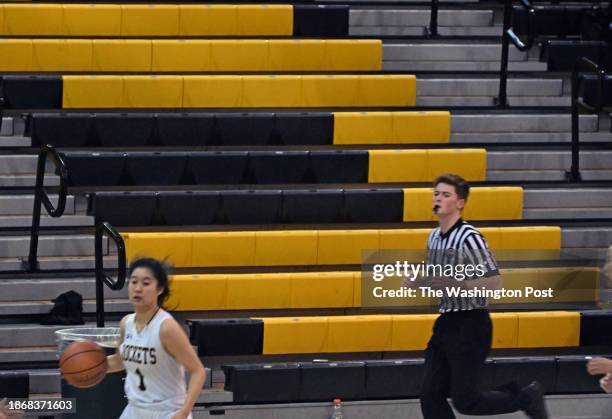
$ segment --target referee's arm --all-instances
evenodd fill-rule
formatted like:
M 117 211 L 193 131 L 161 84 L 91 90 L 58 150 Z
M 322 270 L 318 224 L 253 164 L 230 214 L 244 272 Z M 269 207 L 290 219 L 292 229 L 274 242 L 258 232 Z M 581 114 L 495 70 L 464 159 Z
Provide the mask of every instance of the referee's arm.
M 484 273 L 478 278 L 462 281 L 461 285 L 467 289 L 484 287 L 486 289 L 497 290 L 502 288 L 502 280 L 500 274 L 499 269 L 495 260 L 483 237 L 478 232 L 470 235 L 463 241 L 463 247 L 464 255 L 473 266 L 479 266 Z

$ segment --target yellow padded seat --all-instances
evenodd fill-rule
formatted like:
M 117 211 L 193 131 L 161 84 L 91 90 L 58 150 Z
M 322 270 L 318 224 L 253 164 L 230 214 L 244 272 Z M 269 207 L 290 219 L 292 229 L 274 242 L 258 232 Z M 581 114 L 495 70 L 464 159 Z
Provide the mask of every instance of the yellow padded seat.
M 74 36 L 97 36 L 116 37 L 121 35 L 121 26 L 122 12 L 120 6 L 111 4 L 63 4 L 63 35 Z
M 62 4 L 11 3 L 3 5 L 4 17 L 3 33 L 7 35 L 21 35 L 46 36 L 62 35 L 63 9 Z
M 484 181 L 486 176 L 486 168 L 487 164 L 486 157 L 486 149 L 433 149 L 428 151 L 428 158 L 427 162 L 428 174 L 427 179 L 433 181 L 436 177 L 442 173 L 454 173 L 459 175 L 468 181 Z
M 361 264 L 364 253 L 370 250 L 379 250 L 379 230 L 320 230 L 318 233 L 318 247 L 317 264 L 322 265 L 345 264 Z
M 354 316 L 330 316 L 328 322 L 329 331 L 328 334 L 328 352 L 332 353 L 389 351 L 392 347 L 392 336 L 393 324 L 391 315 L 375 315 L 361 316 L 358 315 Z
M 124 86 L 122 77 L 110 76 L 63 76 L 63 97 L 62 108 L 119 108 L 123 107 Z
M 286 354 L 315 353 L 328 353 L 329 317 L 323 317 L 269 318 L 263 319 L 264 323 L 263 344 L 263 355 Z
M 123 108 L 181 108 L 183 100 L 183 78 L 179 76 L 161 76 L 154 75 L 150 76 L 124 76 L 124 97 Z
M 250 108 L 257 107 L 271 108 L 276 107 L 298 107 L 302 106 L 301 95 L 301 83 L 299 77 L 291 76 L 261 75 L 263 76 L 253 76 L 243 77 L 242 90 L 243 94 L 241 106 Z
M 423 143 L 448 143 L 450 138 L 450 112 L 405 112 L 334 112 L 334 144 L 400 144 Z
M 348 71 L 357 69 L 365 71 L 380 71 L 382 66 L 382 41 L 378 40 L 325 40 L 327 59 L 331 66 L 324 68 L 335 71 Z
M 561 246 L 561 228 L 557 226 L 527 226 L 523 227 L 516 227 L 512 229 L 503 230 L 501 238 L 501 244 L 503 248 L 508 249 L 559 249 Z M 533 240 L 533 235 L 537 235 L 537 240 Z
M 507 313 L 501 312 L 499 313 L 491 313 L 491 317 L 493 325 L 492 344 L 492 348 L 516 348 L 518 345 L 518 313 Z
M 424 182 L 428 181 L 428 150 L 416 150 L 369 150 L 368 179 L 368 183 L 405 182 Z
M 462 216 L 467 220 L 516 220 L 522 218 L 523 196 L 523 191 L 521 187 L 475 187 L 470 189 L 470 194 Z M 432 221 L 436 219 L 432 211 L 432 188 L 405 188 L 404 193 L 404 221 Z
M 179 36 L 179 5 L 173 5 L 151 4 L 144 5 L 130 4 L 125 4 L 121 6 L 122 15 L 121 30 L 121 36 Z
M 244 36 L 289 36 L 293 34 L 293 7 L 290 5 L 279 5 L 266 4 L 262 5 L 241 5 L 236 8 L 236 13 L 238 25 L 239 35 Z
M 207 275 L 176 275 L 171 278 L 171 282 L 172 292 L 166 304 L 170 309 L 178 311 L 222 310 L 227 310 L 227 275 L 223 274 L 212 274 Z
M 185 71 L 189 72 L 206 71 L 212 69 L 211 51 L 211 41 L 205 40 L 179 39 L 181 40 L 156 40 L 152 42 L 151 59 L 151 70 L 154 72 L 161 71 L 159 72 Z
M 294 309 L 303 308 L 340 308 L 355 307 L 354 302 L 354 272 L 340 271 L 338 272 L 323 272 L 291 273 L 291 300 L 290 307 Z
M 189 266 L 209 266 L 213 267 L 236 266 L 253 266 L 255 263 L 255 232 L 243 231 L 237 232 L 211 232 L 193 233 L 193 257 Z
M 392 342 L 391 351 L 407 351 L 424 350 L 432 334 L 434 323 L 438 316 L 437 314 L 426 314 L 422 315 L 392 315 Z
M 328 62 L 326 54 L 326 40 L 300 39 L 295 39 L 281 40 L 269 40 L 269 59 L 268 66 L 270 71 L 315 71 L 328 69 Z
M 393 117 L 394 143 L 399 144 L 424 143 L 440 143 L 444 144 L 450 142 L 450 126 L 451 122 L 450 113 L 446 111 L 431 111 L 429 112 L 393 112 Z
M 151 40 L 102 39 L 93 41 L 93 61 L 92 70 L 103 72 L 147 72 L 151 70 Z
M 495 227 L 484 227 L 478 229 L 484 237 L 490 249 L 503 249 L 502 242 L 502 231 L 510 230 L 511 231 L 517 227 L 513 227 L 510 229 Z
M 317 231 L 302 230 L 304 231 L 259 231 L 255 232 L 255 266 L 307 265 L 316 265 L 317 261 L 318 241 L 318 236 Z
M 269 68 L 269 41 L 265 40 L 243 40 L 215 40 L 210 42 L 210 50 L 211 70 L 218 71 L 267 71 Z
M 192 258 L 192 247 L 193 233 L 168 233 L 123 233 L 122 236 L 126 242 L 126 257 L 129 261 L 139 257 L 150 257 L 162 260 L 166 260 L 172 265 L 179 267 L 186 267 L 191 266 Z
M 358 105 L 363 107 L 376 106 L 383 104 L 388 107 L 399 107 L 414 106 L 416 103 L 416 79 L 414 75 L 362 75 L 358 77 Z
M 184 81 L 183 108 L 206 108 L 210 107 L 217 108 L 233 108 L 242 106 L 243 84 L 241 76 L 233 76 L 185 76 Z
M 33 63 L 32 71 L 92 71 L 93 50 L 91 40 L 79 40 L 67 39 L 51 40 L 39 39 L 34 41 L 32 45 Z
M 291 300 L 291 283 L 289 274 L 277 274 L 273 275 L 265 274 L 253 274 L 251 275 L 237 275 L 227 279 L 227 309 L 232 310 L 257 309 L 289 309 Z
M 580 312 L 551 311 L 549 312 L 538 312 L 518 313 L 519 332 L 518 337 L 518 347 L 524 348 L 541 347 L 564 347 L 579 346 L 580 328 Z
M 304 107 L 323 107 L 346 106 L 358 106 L 358 100 L 359 94 L 358 90 L 359 82 L 358 76 L 342 75 L 328 75 L 326 76 L 312 75 L 301 76 L 302 84 L 302 93 L 303 97 L 302 102 Z
M 431 229 L 381 229 L 379 234 L 380 240 L 380 250 L 400 250 L 425 249 L 428 236 L 430 235 Z
M 4 59 L 0 61 L 0 71 L 31 71 L 33 67 L 33 63 L 32 40 L 28 39 L 0 39 L 0 56 L 5 57 L 10 57 L 10 59 Z

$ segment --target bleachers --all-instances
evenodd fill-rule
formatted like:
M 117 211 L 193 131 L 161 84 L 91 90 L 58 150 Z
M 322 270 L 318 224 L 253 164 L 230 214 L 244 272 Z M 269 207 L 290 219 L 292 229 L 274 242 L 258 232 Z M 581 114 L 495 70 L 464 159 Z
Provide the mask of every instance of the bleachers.
M 360 8 L 336 5 L 56 4 L 0 4 L 0 41 L 3 112 L 17 120 L 23 112 L 33 151 L 48 144 L 57 150 L 74 214 L 88 215 L 98 227 L 104 221 L 120 232 L 128 261 L 143 255 L 166 260 L 176 268 L 168 307 L 180 318 L 191 318 L 191 339 L 207 365 L 212 356 L 213 380 L 225 375 L 225 390 L 234 393 L 232 403 L 304 403 L 334 399 L 373 400 L 418 397 L 423 369 L 421 356 L 436 317 L 435 313 L 435 301 L 426 298 L 389 302 L 383 307 L 370 307 L 363 297 L 364 278 L 359 268 L 368 252 L 422 250 L 435 219 L 431 212 L 431 181 L 442 172 L 455 172 L 474 184 L 464 218 L 477 224 L 501 263 L 505 289 L 553 288 L 555 297 L 544 302 L 534 298 L 493 300 L 494 348 L 516 356 L 497 356 L 487 362 L 484 386 L 493 387 L 512 377 L 541 380 L 549 394 L 595 393 L 598 383 L 584 374 L 584 357 L 560 355 L 581 352 L 588 346 L 610 346 L 611 339 L 596 332 L 610 325 L 607 316 L 573 310 L 600 304 L 600 269 L 558 260 L 562 247 L 601 246 L 566 239 L 567 224 L 555 225 L 558 216 L 543 213 L 525 217 L 528 188 L 515 181 L 492 183 L 487 171 L 507 139 L 517 132 L 528 149 L 528 132 L 566 134 L 552 114 L 545 124 L 508 120 L 503 112 L 478 109 L 443 110 L 458 103 L 443 96 L 446 90 L 480 98 L 498 81 L 461 73 L 464 63 L 444 74 L 394 74 L 388 62 L 422 56 L 424 69 L 450 50 L 438 40 L 404 49 L 398 42 L 355 38 L 350 30 Z M 520 7 L 514 11 L 514 31 L 542 42 L 541 57 L 552 71 L 565 71 L 572 54 L 606 59 L 606 41 L 577 41 L 586 6 L 538 6 L 532 19 Z M 61 260 L 91 257 L 93 249 L 82 251 L 70 232 L 92 240 L 92 227 L 67 225 L 64 254 L 43 253 L 58 260 L 53 277 L 63 275 Z M 583 98 L 591 103 L 612 92 L 608 75 L 601 90 L 595 78 L 585 76 Z M 130 308 L 124 294 L 107 294 L 107 310 L 115 315 Z M 110 241 L 103 241 L 104 264 L 112 270 L 117 256 Z M 504 255 L 505 250 L 521 253 L 530 263 L 514 266 Z M 439 106 L 425 111 L 410 109 L 418 104 L 417 92 Z M 538 94 L 536 84 L 521 84 L 526 103 Z M 499 125 L 504 127 L 500 148 L 490 149 Z M 400 26 L 406 10 L 389 12 Z M 61 246 L 49 229 L 47 247 Z M 464 135 L 463 144 L 455 144 L 451 129 Z M 563 80 L 546 85 L 565 93 Z M 91 270 L 66 273 L 85 276 L 93 283 Z M 283 364 L 243 363 L 285 359 Z M 331 362 L 310 362 L 317 353 Z M 85 311 L 93 312 L 92 290 Z M 521 172 L 511 164 L 501 170 Z M 549 311 L 558 306 L 571 311 Z M 18 307 L 27 316 L 38 316 Z

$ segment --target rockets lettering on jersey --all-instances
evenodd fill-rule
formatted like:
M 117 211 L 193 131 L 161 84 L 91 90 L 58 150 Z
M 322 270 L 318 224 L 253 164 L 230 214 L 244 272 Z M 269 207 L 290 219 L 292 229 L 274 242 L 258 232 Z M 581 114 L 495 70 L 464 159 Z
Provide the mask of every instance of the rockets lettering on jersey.
M 135 363 L 147 365 L 155 365 L 157 362 L 156 352 L 155 348 L 151 348 L 139 346 L 131 345 L 123 345 L 121 352 L 121 357 L 123 361 L 133 362 Z

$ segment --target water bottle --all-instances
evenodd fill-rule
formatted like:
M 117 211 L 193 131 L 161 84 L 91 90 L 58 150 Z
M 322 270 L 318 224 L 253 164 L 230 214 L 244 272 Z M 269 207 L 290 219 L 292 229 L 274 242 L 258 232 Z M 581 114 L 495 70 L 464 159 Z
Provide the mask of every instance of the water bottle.
M 341 400 L 339 399 L 334 399 L 333 403 L 334 405 L 333 409 L 333 413 L 330 419 L 344 419 L 344 415 L 343 414 Z

